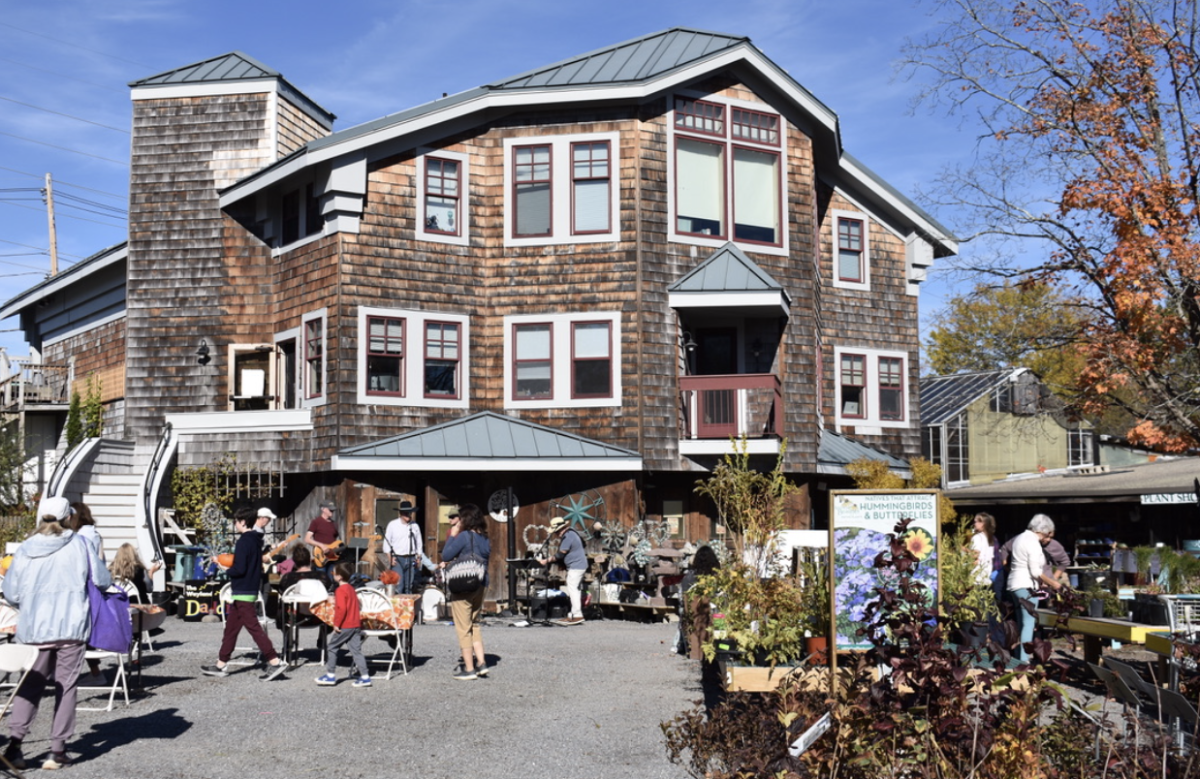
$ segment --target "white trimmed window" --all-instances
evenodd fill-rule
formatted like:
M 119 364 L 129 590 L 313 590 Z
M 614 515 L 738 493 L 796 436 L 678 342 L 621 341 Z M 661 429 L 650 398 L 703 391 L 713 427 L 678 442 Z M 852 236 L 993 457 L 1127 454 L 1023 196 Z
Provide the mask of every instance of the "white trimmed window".
M 468 317 L 437 312 L 361 307 L 358 311 L 358 341 L 357 402 L 363 404 L 466 408 L 468 400 L 466 378 L 469 374 L 467 361 Z
M 301 407 L 323 405 L 326 401 L 327 356 L 326 352 L 327 342 L 327 310 L 323 308 L 302 316 L 301 324 L 302 352 L 301 364 L 302 386 Z
M 511 316 L 505 318 L 504 358 L 507 369 L 505 385 L 505 408 L 608 407 L 621 406 L 620 370 L 620 312 Z
M 777 114 L 763 109 L 767 106 L 728 99 L 698 99 L 677 94 L 668 124 L 670 149 L 668 168 L 669 181 L 668 198 L 672 215 L 668 238 L 673 241 L 718 246 L 731 239 L 754 250 L 767 253 L 787 253 L 784 177 L 783 119 Z
M 416 157 L 417 183 L 417 196 L 416 233 L 418 239 L 464 246 L 469 245 L 470 210 L 469 203 L 469 159 L 465 154 L 435 150 Z
M 619 168 L 619 133 L 576 134 L 538 138 L 511 138 L 504 141 L 505 159 L 504 167 L 506 200 L 505 211 L 505 246 L 532 246 L 558 244 L 609 242 L 619 240 L 619 188 L 614 185 L 614 177 Z
M 860 212 L 832 210 L 830 221 L 832 233 L 831 244 L 833 251 L 833 285 L 838 288 L 869 291 L 870 285 L 869 221 L 866 215 Z
M 838 425 L 854 426 L 862 433 L 872 428 L 909 427 L 908 371 L 909 359 L 908 353 L 848 347 L 834 347 L 836 406 L 836 416 Z

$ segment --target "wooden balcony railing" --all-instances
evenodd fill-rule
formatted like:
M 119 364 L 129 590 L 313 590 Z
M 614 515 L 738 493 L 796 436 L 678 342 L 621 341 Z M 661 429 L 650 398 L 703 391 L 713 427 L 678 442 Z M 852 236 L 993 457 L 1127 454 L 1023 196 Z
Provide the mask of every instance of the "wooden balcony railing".
M 681 424 L 681 439 L 720 439 L 745 435 L 750 438 L 775 437 L 782 438 L 782 392 L 780 379 L 775 374 L 740 374 L 726 375 L 681 376 L 680 383 L 682 417 Z
M 0 381 L 0 408 L 6 411 L 20 411 L 32 406 L 68 405 L 70 399 L 67 384 L 70 369 L 66 366 L 45 364 L 27 364 L 19 361 L 12 366 L 14 374 L 7 379 Z

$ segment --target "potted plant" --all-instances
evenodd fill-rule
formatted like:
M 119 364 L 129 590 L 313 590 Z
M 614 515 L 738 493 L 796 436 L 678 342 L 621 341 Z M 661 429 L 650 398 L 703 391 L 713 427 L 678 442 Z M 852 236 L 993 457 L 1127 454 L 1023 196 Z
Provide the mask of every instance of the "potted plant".
M 793 664 L 805 655 L 805 623 L 801 600 L 803 591 L 797 578 L 789 576 L 759 577 L 750 567 L 743 564 L 734 564 L 719 569 L 707 576 L 700 577 L 691 591 L 694 595 L 705 598 L 711 603 L 714 615 L 721 614 L 720 630 L 715 616 L 713 634 L 702 646 L 706 660 L 711 661 L 735 651 L 742 662 L 770 666 Z
M 977 646 L 983 644 L 988 634 L 989 620 L 999 616 L 991 581 L 984 583 L 978 576 L 978 562 L 971 546 L 972 526 L 969 519 L 963 517 L 943 539 L 941 552 L 939 577 L 942 607 L 948 629 L 960 636 L 960 643 Z
M 801 599 L 801 609 L 803 613 L 806 632 L 806 652 L 815 664 L 824 665 L 828 659 L 828 642 L 831 631 L 831 595 L 829 585 L 829 572 L 825 564 L 818 560 L 807 560 L 800 564 L 803 587 Z

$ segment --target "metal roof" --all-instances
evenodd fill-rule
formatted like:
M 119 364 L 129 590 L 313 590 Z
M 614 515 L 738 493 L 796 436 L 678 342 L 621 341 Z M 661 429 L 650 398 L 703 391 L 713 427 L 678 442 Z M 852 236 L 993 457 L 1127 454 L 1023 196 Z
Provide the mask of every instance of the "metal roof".
M 0 306 L 0 320 L 19 314 L 24 309 L 72 284 L 79 283 L 93 273 L 114 263 L 126 260 L 128 245 L 124 241 L 101 250 L 82 260 L 24 290 Z
M 715 252 L 706 260 L 668 287 L 668 292 L 694 292 L 777 291 L 787 295 L 783 286 L 755 263 L 734 243 L 730 242 Z
M 922 426 L 940 425 L 965 410 L 969 405 L 1012 377 L 1029 369 L 1023 368 L 928 377 L 920 379 L 919 388 L 921 419 Z
M 207 82 L 222 82 L 283 77 L 280 73 L 238 50 L 229 53 L 160 73 L 129 83 L 129 87 L 175 84 L 189 84 Z
M 349 470 L 354 468 L 381 469 L 415 468 L 426 470 L 475 469 L 521 470 L 641 470 L 643 460 L 638 453 L 526 421 L 491 412 L 481 412 L 467 417 L 368 444 L 344 449 L 334 457 L 334 469 Z
M 844 467 L 850 463 L 860 459 L 881 460 L 887 463 L 890 469 L 908 470 L 910 465 L 906 461 L 848 438 L 831 430 L 823 429 L 820 432 L 820 441 L 817 459 L 818 466 L 827 466 Z
M 591 85 L 641 81 L 654 78 L 723 50 L 748 42 L 748 38 L 679 27 L 652 34 L 547 65 L 488 85 L 492 89 L 521 89 L 535 87 Z
M 1026 475 L 985 484 L 946 490 L 945 495 L 957 503 L 1019 503 L 1104 501 L 1113 502 L 1137 502 L 1141 495 L 1195 493 L 1195 479 L 1200 478 L 1200 458 L 1181 458 L 1121 467 L 1100 473 L 1081 473 L 1077 471 Z

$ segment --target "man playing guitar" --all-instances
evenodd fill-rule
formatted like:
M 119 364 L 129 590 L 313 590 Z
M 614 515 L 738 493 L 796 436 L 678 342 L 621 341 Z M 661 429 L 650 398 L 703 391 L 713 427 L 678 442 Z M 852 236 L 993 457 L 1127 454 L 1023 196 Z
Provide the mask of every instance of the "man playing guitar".
M 336 510 L 336 504 L 331 501 L 321 502 L 321 514 L 312 520 L 305 535 L 304 542 L 313 548 L 314 567 L 324 570 L 328 573 L 328 569 L 335 563 L 340 555 L 339 547 L 341 543 L 338 538 L 338 529 L 333 517 Z M 320 558 L 324 558 L 324 563 L 316 563 Z

